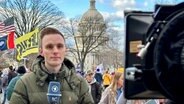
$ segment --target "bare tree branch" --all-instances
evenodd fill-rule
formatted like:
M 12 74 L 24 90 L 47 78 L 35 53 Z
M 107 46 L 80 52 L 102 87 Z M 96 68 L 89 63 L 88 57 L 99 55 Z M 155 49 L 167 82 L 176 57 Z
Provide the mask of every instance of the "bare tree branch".
M 108 20 L 107 22 L 103 22 L 102 23 L 101 18 L 83 18 L 83 20 L 80 20 L 80 18 L 73 18 L 64 24 L 67 24 L 61 27 L 62 31 L 64 31 L 64 33 L 71 37 L 72 40 L 68 40 L 70 45 L 69 49 L 72 54 L 77 57 L 78 62 L 81 64 L 81 67 L 82 71 L 84 67 L 84 63 L 88 54 L 91 53 L 99 53 L 95 55 L 100 55 L 100 57 L 104 64 L 107 65 L 122 66 L 123 60 L 122 62 L 123 57 L 122 56 L 122 52 L 116 49 L 117 46 L 117 49 L 119 44 L 115 43 L 120 39 L 119 34 L 116 30 L 113 29 L 114 27 L 108 25 Z M 104 58 L 102 57 L 108 57 L 111 56 L 111 58 L 110 59 Z M 107 50 L 105 49 L 104 49 L 106 46 Z M 102 48 L 103 46 L 103 51 L 102 52 Z M 111 48 L 114 47 L 116 47 L 115 48 Z M 97 17 L 99 16 L 94 16 Z
M 4 1 L 0 3 L 0 11 L 2 16 L 4 20 L 8 18 L 13 16 L 14 18 L 14 23 L 16 27 L 15 35 L 16 33 L 17 37 L 19 37 L 36 29 L 36 28 L 40 28 L 41 29 L 47 26 L 51 26 L 58 27 L 60 26 L 62 22 L 61 22 L 64 16 L 64 14 L 49 0 L 4 0 Z M 36 56 L 35 54 L 32 54 L 27 56 L 29 59 L 29 63 L 31 64 L 33 60 Z M 2 60 L 1 57 L 0 60 Z M 1 63 L 0 65 L 1 67 Z
M 57 21 L 61 21 L 62 20 L 64 16 L 62 12 L 53 4 L 48 0 L 6 0 L 0 4 L 1 8 L 2 14 L 5 19 L 10 17 L 13 16 L 15 17 L 16 30 L 15 34 L 19 37 L 29 32 L 34 30 L 36 28 L 40 28 L 42 29 L 44 27 L 53 25 L 57 26 L 61 25 L 61 23 Z
M 69 49 L 75 52 L 73 53 L 76 54 L 78 57 L 78 59 L 81 64 L 81 67 L 83 71 L 83 65 L 88 54 L 101 46 L 106 45 L 105 43 L 108 41 L 108 37 L 106 33 L 106 24 L 103 22 L 101 22 L 101 18 L 82 18 L 85 20 L 81 21 L 77 18 L 78 19 L 74 18 L 75 19 L 70 19 L 67 26 L 62 26 L 62 30 L 66 33 L 73 37 L 74 42 L 73 46 L 75 47 L 69 47 L 73 49 Z

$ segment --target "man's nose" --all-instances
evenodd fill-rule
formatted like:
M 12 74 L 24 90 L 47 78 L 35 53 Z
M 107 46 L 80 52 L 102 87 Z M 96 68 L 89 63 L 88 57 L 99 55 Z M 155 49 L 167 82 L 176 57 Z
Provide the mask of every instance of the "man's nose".
M 58 52 L 59 50 L 56 46 L 53 48 L 53 52 Z

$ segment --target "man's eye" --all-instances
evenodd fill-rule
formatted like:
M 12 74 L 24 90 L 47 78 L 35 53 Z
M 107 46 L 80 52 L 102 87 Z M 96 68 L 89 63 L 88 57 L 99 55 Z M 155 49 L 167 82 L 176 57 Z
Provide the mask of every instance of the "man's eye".
M 46 48 L 49 49 L 53 49 L 53 45 L 47 45 Z
M 58 50 L 59 49 L 64 47 L 64 45 L 60 44 L 58 45 L 57 46 Z

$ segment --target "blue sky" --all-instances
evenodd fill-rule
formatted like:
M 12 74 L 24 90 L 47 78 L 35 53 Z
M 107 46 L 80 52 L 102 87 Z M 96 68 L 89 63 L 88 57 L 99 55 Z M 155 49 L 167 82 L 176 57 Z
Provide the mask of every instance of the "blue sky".
M 90 3 L 89 5 L 89 0 L 51 0 L 51 2 L 53 2 L 60 10 L 64 12 L 65 16 L 68 18 L 72 18 L 76 16 L 81 15 L 86 11 L 88 10 Z M 113 12 L 117 11 L 113 8 L 112 8 L 111 4 L 112 0 L 106 0 L 106 2 L 98 0 L 96 0 L 96 8 L 100 11 L 104 11 Z
M 96 8 L 103 14 L 107 13 L 112 14 L 114 13 L 115 14 L 119 12 L 120 12 L 119 15 L 122 13 L 123 15 L 123 11 L 127 9 L 136 9 L 150 11 L 154 9 L 154 4 L 157 3 L 174 4 L 181 2 L 183 0 L 96 0 Z M 89 7 L 89 1 L 91 0 L 51 0 L 51 2 L 55 4 L 60 10 L 64 12 L 66 17 L 69 18 L 74 17 L 80 15 L 82 15 Z
M 110 20 L 110 22 L 114 25 L 116 25 L 115 29 L 121 34 L 122 34 L 122 38 L 124 38 L 123 36 L 125 32 L 124 31 L 124 11 L 127 10 L 133 10 L 150 11 L 154 11 L 154 6 L 156 3 L 163 4 L 176 4 L 181 2 L 184 0 L 96 0 L 96 8 L 103 16 L 105 20 Z M 52 2 L 63 12 L 66 18 L 74 18 L 77 16 L 82 16 L 82 14 L 86 12 L 89 8 L 90 3 L 89 1 L 91 0 L 51 0 L 51 2 Z
M 122 26 L 123 26 L 124 16 L 124 10 L 129 10 L 129 9 L 147 11 L 153 11 L 155 3 L 173 4 L 176 4 L 182 1 L 183 0 L 96 0 L 96 7 L 99 12 L 104 16 L 104 19 L 109 19 L 116 24 L 118 24 L 120 27 L 121 31 L 123 31 Z M 77 16 L 82 16 L 82 14 L 86 12 L 88 9 L 90 4 L 89 3 L 90 0 L 50 0 L 63 12 L 64 12 L 66 18 L 73 18 Z

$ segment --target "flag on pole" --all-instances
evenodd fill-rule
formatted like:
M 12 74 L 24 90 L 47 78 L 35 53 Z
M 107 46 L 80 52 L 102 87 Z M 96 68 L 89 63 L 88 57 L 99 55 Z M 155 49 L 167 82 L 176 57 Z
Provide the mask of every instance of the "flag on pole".
M 0 34 L 7 33 L 11 33 L 9 32 L 15 31 L 14 21 L 14 17 L 11 17 L 7 19 L 3 22 L 0 22 Z
M 9 18 L 4 21 L 5 27 L 4 28 L 5 32 L 9 33 L 13 31 L 15 31 L 14 21 L 14 17 L 11 17 Z
M 0 21 L 0 32 L 3 31 L 5 24 L 4 26 L 4 22 Z
M 14 32 L 10 32 L 8 35 L 1 37 L 0 38 L 0 51 L 5 51 L 3 50 L 11 49 L 15 48 L 14 41 Z
M 4 22 L 1 21 L 0 24 L 0 32 L 1 34 L 4 33 L 4 25 L 5 27 Z
M 26 56 L 32 53 L 38 53 L 38 49 L 39 45 L 38 47 L 39 39 L 38 40 L 39 29 L 37 28 L 33 31 L 23 35 L 20 37 L 15 39 L 16 48 L 17 52 L 16 55 L 17 53 L 16 57 L 17 61 L 19 61 L 25 57 Z

